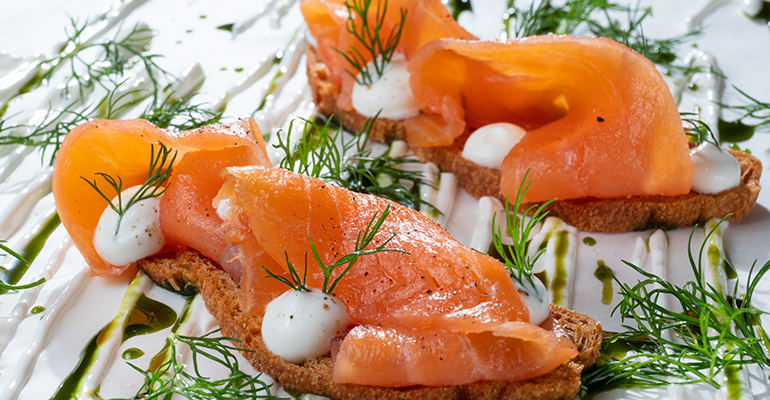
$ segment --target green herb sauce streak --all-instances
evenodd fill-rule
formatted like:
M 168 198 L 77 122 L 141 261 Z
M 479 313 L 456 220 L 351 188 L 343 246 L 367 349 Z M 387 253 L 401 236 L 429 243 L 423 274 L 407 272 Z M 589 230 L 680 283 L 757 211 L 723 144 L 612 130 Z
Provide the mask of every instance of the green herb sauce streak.
M 168 306 L 141 294 L 135 305 L 131 309 L 124 325 L 122 342 L 131 337 L 157 332 L 172 325 L 177 318 L 177 314 Z M 65 379 L 51 400 L 70 400 L 78 397 L 83 381 L 96 360 L 100 346 L 113 334 L 115 320 L 109 323 L 93 337 L 81 354 L 81 359 L 75 370 Z
M 604 261 L 599 259 L 597 262 L 597 267 L 594 273 L 594 275 L 597 279 L 603 283 L 602 298 L 602 303 L 606 305 L 610 305 L 612 301 L 613 294 L 612 281 L 612 276 Z
M 563 306 L 565 301 L 564 296 L 564 289 L 566 286 L 566 282 L 567 274 L 564 265 L 564 263 L 569 245 L 569 232 L 565 230 L 557 232 L 555 247 L 555 275 L 551 285 L 552 289 L 553 303 L 557 305 Z
M 58 213 L 54 212 L 41 226 L 38 232 L 36 232 L 26 247 L 18 252 L 30 265 L 26 264 L 14 258 L 4 267 L 0 267 L 0 279 L 7 284 L 12 285 L 16 285 L 22 278 L 41 251 L 47 240 L 53 232 L 61 223 Z M 0 294 L 7 293 L 7 290 L 0 289 Z

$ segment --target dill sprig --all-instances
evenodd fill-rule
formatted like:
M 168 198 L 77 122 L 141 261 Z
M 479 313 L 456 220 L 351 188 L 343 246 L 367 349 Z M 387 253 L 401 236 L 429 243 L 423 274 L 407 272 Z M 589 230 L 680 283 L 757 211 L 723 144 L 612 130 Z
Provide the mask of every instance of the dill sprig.
M 0 289 L 7 291 L 16 291 L 20 290 L 27 289 L 40 285 L 46 281 L 45 277 L 31 283 L 23 285 L 11 285 L 4 282 L 0 279 Z M 7 243 L 7 240 L 0 240 L 0 250 L 1 250 L 15 258 L 20 262 L 28 266 L 29 266 L 29 262 L 21 255 L 3 243 Z M 6 254 L 0 254 L 0 256 L 6 256 Z
M 612 276 L 619 285 L 622 299 L 613 311 L 620 314 L 626 331 L 604 338 L 603 355 L 597 363 L 597 367 L 583 376 L 583 386 L 589 390 L 607 390 L 624 387 L 650 387 L 675 384 L 705 383 L 717 388 L 721 385 L 713 378 L 727 368 L 753 364 L 765 367 L 770 365 L 770 360 L 763 347 L 766 339 L 759 317 L 765 313 L 751 305 L 752 297 L 763 276 L 770 270 L 770 260 L 755 273 L 756 262 L 750 269 L 746 294 L 742 300 L 724 297 L 716 288 L 703 282 L 701 278 L 703 269 L 701 261 L 703 250 L 717 226 L 709 232 L 700 249 L 700 255 L 696 263 L 689 245 L 688 253 L 693 279 L 680 287 L 630 263 L 624 262 L 644 278 L 631 287 Z M 674 301 L 680 311 L 663 307 L 659 301 L 664 296 Z M 623 348 L 622 354 L 613 354 L 613 349 Z M 691 244 L 695 227 L 688 240 Z
M 508 269 L 511 276 L 518 282 L 522 284 L 528 284 L 531 289 L 535 287 L 532 270 L 537 260 L 545 251 L 544 247 L 532 258 L 527 255 L 527 249 L 530 233 L 535 226 L 547 216 L 548 212 L 543 210 L 554 200 L 550 200 L 538 206 L 534 205 L 525 210 L 521 219 L 517 216 L 522 207 L 523 198 L 532 181 L 527 182 L 528 170 L 523 178 L 513 205 L 513 209 L 509 209 L 509 203 L 507 197 L 505 204 L 505 214 L 507 234 L 513 241 L 513 245 L 504 245 L 503 240 L 503 234 L 500 226 L 493 233 L 493 245 L 502 262 Z M 497 226 L 495 220 L 496 214 L 493 218 L 493 227 Z M 525 225 L 524 219 L 529 214 L 529 219 Z
M 172 129 L 181 131 L 188 130 L 221 122 L 223 111 L 217 112 L 208 110 L 203 104 L 192 104 L 193 94 L 175 100 L 172 96 L 168 96 L 161 101 L 153 100 L 144 111 L 139 118 L 144 119 L 163 129 Z
M 142 64 L 147 72 L 156 94 L 160 86 L 155 77 L 155 71 L 167 75 L 153 60 L 160 55 L 146 55 L 142 54 L 153 35 L 152 30 L 136 24 L 124 37 L 122 32 L 118 31 L 113 38 L 99 43 L 83 43 L 81 37 L 88 26 L 87 22 L 79 26 L 75 20 L 71 20 L 72 31 L 68 35 L 68 44 L 63 52 L 52 58 L 40 62 L 41 72 L 28 86 L 30 90 L 35 88 L 43 82 L 50 80 L 57 69 L 66 65 L 69 72 L 65 87 L 77 86 L 80 98 L 84 98 L 84 91 L 98 85 L 110 90 L 103 81 L 103 77 L 114 76 L 122 76 L 125 71 L 136 64 Z M 96 60 L 83 59 L 85 51 L 96 48 L 102 50 L 102 55 Z M 65 95 L 69 94 L 66 88 Z
M 393 157 L 387 152 L 376 156 L 368 145 L 369 135 L 376 119 L 369 119 L 360 131 L 347 140 L 341 127 L 333 130 L 330 117 L 323 126 L 311 121 L 305 121 L 302 139 L 292 150 L 289 143 L 293 130 L 293 122 L 291 123 L 284 142 L 280 136 L 276 148 L 282 149 L 286 156 L 281 162 L 280 167 L 320 179 L 359 193 L 371 194 L 391 200 L 405 206 L 416 209 L 420 204 L 431 205 L 419 196 L 419 185 L 433 185 L 423 177 L 421 172 L 404 169 L 408 164 L 422 164 L 419 160 L 402 157 Z
M 770 102 L 763 102 L 748 94 L 744 91 L 734 86 L 733 87 L 748 101 L 747 104 L 737 105 L 733 105 L 721 104 L 721 106 L 730 109 L 737 110 L 744 113 L 735 121 L 741 123 L 746 123 L 743 121 L 748 121 L 752 123 L 751 125 L 747 124 L 747 126 L 752 126 L 755 128 L 763 126 L 770 126 Z
M 173 333 L 169 335 L 171 353 L 166 362 L 155 369 L 144 370 L 130 363 L 128 364 L 145 377 L 145 382 L 133 399 L 167 399 L 174 395 L 178 395 L 188 399 L 280 399 L 271 393 L 272 384 L 265 383 L 261 378 L 261 374 L 253 376 L 241 371 L 239 363 L 232 351 L 250 351 L 229 345 L 227 341 L 241 343 L 238 339 L 227 337 L 211 337 L 218 329 L 200 337 L 183 336 Z M 202 375 L 199 369 L 199 361 L 202 357 L 225 368 L 230 374 L 225 378 L 215 380 Z M 188 345 L 192 353 L 194 375 L 185 371 L 185 366 L 178 361 L 177 345 Z
M 382 213 L 375 212 L 364 230 L 359 232 L 357 236 L 354 251 L 343 256 L 331 264 L 327 265 L 321 260 L 314 245 L 312 238 L 308 238 L 314 259 L 322 271 L 324 278 L 321 291 L 326 294 L 333 295 L 333 291 L 341 280 L 361 257 L 382 252 L 392 252 L 409 253 L 400 249 L 386 248 L 396 235 L 395 233 L 389 238 L 372 249 L 366 249 L 371 243 L 390 213 L 391 206 L 389 204 Z M 289 260 L 287 251 L 286 256 L 290 279 L 274 274 L 264 266 L 261 267 L 268 273 L 267 277 L 276 279 L 297 291 L 307 291 L 306 280 L 308 267 L 307 260 L 307 251 L 305 255 L 305 266 L 301 280 L 297 271 Z M 332 274 L 336 269 L 346 265 L 336 278 L 330 282 Z
M 556 6 L 549 0 L 532 3 L 528 9 L 520 9 L 515 6 L 513 0 L 509 0 L 509 9 L 504 15 L 504 23 L 509 34 L 516 37 L 523 37 L 553 33 L 558 34 L 580 35 L 589 32 L 594 35 L 611 39 L 630 47 L 657 64 L 669 66 L 677 59 L 675 48 L 687 39 L 700 34 L 699 29 L 679 36 L 663 39 L 649 39 L 644 36 L 642 23 L 653 11 L 648 7 L 628 7 L 605 0 L 569 0 L 561 6 Z M 613 12 L 625 12 L 627 19 L 626 24 L 612 17 Z M 511 30 L 511 21 L 514 22 Z
M 81 176 L 100 196 L 108 202 L 110 208 L 119 215 L 118 221 L 115 234 L 117 235 L 122 218 L 127 210 L 135 204 L 143 200 L 158 197 L 164 193 L 168 187 L 163 185 L 170 179 L 177 153 L 176 150 L 169 159 L 172 150 L 159 142 L 159 148 L 157 152 L 151 143 L 151 147 L 149 168 L 145 182 L 141 184 L 139 188 L 124 205 L 122 197 L 123 183 L 122 179 L 119 175 L 114 178 L 109 174 L 98 172 L 94 174 L 103 178 L 107 183 L 116 192 L 117 200 L 117 205 L 99 189 L 95 178 L 93 182 Z
M 360 52 L 356 46 L 351 45 L 346 53 L 339 49 L 333 49 L 345 58 L 355 71 L 346 70 L 359 84 L 364 85 L 372 84 L 375 80 L 380 78 L 384 72 L 385 68 L 390 62 L 400 40 L 406 15 L 406 10 L 400 8 L 400 22 L 387 33 L 384 32 L 384 26 L 388 5 L 388 0 L 377 0 L 372 20 L 371 16 L 372 0 L 346 0 L 345 5 L 348 12 L 348 18 L 346 24 L 346 30 L 358 40 L 372 60 L 371 65 L 375 68 L 372 72 L 366 57 Z
M 700 145 L 705 142 L 713 143 L 717 148 L 722 149 L 719 141 L 714 134 L 710 126 L 703 121 L 699 119 L 697 113 L 687 112 L 679 112 L 684 126 L 685 134 L 689 137 L 689 141 Z

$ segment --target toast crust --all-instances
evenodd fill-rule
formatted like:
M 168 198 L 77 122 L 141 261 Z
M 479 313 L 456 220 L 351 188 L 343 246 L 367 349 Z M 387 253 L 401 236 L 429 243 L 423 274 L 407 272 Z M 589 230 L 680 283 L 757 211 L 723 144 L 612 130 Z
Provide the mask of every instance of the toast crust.
M 602 337 L 600 324 L 587 316 L 552 305 L 551 312 L 555 320 L 562 325 L 574 342 L 579 353 L 576 358 L 565 362 L 555 370 L 545 375 L 524 381 L 485 381 L 456 386 L 434 387 L 417 386 L 400 388 L 392 388 L 345 384 L 336 384 L 331 381 L 332 363 L 330 356 L 322 356 L 299 365 L 289 363 L 267 350 L 261 337 L 262 317 L 247 315 L 241 312 L 239 301 L 239 286 L 229 275 L 195 251 L 183 251 L 159 256 L 139 261 L 138 266 L 157 282 L 178 291 L 195 289 L 199 291 L 210 313 L 219 321 L 223 335 L 236 338 L 243 342 L 237 346 L 251 351 L 242 353 L 254 368 L 269 375 L 286 388 L 301 393 L 310 393 L 342 400 L 374 399 L 381 400 L 454 400 L 477 399 L 535 400 L 568 399 L 574 397 L 580 389 L 580 374 L 584 367 L 592 365 L 599 354 Z
M 587 198 L 553 201 L 546 209 L 551 214 L 582 231 L 614 233 L 643 230 L 655 228 L 671 229 L 698 224 L 702 225 L 712 218 L 720 219 L 731 213 L 730 219 L 740 221 L 753 209 L 759 195 L 762 164 L 757 158 L 743 152 L 727 150 L 738 160 L 741 167 L 741 184 L 737 187 L 715 194 L 701 194 L 693 192 L 676 196 L 652 196 L 605 199 Z M 462 157 L 462 149 L 468 136 L 468 132 L 448 147 L 409 147 L 419 160 L 436 163 L 441 170 L 454 173 L 457 177 L 460 185 L 470 194 L 477 198 L 491 196 L 504 201 L 500 191 L 500 171 L 480 166 Z M 354 131 L 361 130 L 367 118 L 354 111 L 337 110 L 336 103 L 340 88 L 330 83 L 328 67 L 320 61 L 314 48 L 310 46 L 307 52 L 307 73 L 310 86 L 319 111 L 327 116 L 338 115 L 337 119 L 344 126 Z M 370 138 L 381 141 L 406 138 L 405 128 L 400 121 L 379 119 L 374 123 Z M 523 204 L 527 208 L 537 203 Z

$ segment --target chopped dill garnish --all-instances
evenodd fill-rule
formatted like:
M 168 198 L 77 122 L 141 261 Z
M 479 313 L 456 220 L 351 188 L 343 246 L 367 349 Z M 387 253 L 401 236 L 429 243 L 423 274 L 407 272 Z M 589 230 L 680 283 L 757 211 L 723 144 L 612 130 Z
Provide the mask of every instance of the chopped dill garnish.
M 20 290 L 27 289 L 40 285 L 46 281 L 45 277 L 31 283 L 23 285 L 10 285 L 4 282 L 0 278 L 0 289 L 7 291 L 16 291 Z M 15 258 L 20 262 L 28 266 L 29 266 L 29 262 L 22 256 L 18 253 L 13 250 L 5 244 L 8 241 L 0 240 L 0 250 L 1 250 Z M 6 256 L 6 254 L 0 254 L 0 256 Z
M 625 263 L 644 277 L 632 286 L 613 277 L 619 286 L 622 299 L 613 311 L 620 314 L 625 332 L 605 337 L 601 357 L 594 368 L 583 375 L 583 387 L 590 391 L 602 391 L 625 387 L 652 387 L 673 384 L 689 384 L 702 382 L 717 388 L 721 385 L 713 378 L 728 368 L 754 364 L 764 367 L 770 366 L 770 359 L 764 350 L 765 340 L 760 318 L 765 313 L 751 305 L 753 295 L 762 278 L 770 269 L 770 260 L 754 274 L 755 262 L 749 273 L 746 294 L 742 300 L 724 297 L 715 287 L 705 284 L 701 278 L 703 248 L 719 225 L 709 232 L 700 249 L 700 255 L 696 263 L 688 244 L 688 253 L 693 279 L 680 287 L 628 262 Z M 678 306 L 678 310 L 663 307 L 659 301 L 664 296 Z M 623 354 L 613 354 L 620 348 Z M 692 242 L 693 229 L 688 242 Z
M 410 164 L 421 164 L 419 160 L 390 156 L 389 151 L 376 156 L 368 146 L 369 135 L 376 119 L 368 119 L 362 130 L 346 141 L 343 128 L 332 129 L 330 117 L 323 126 L 311 121 L 305 121 L 302 139 L 294 149 L 290 148 L 290 139 L 293 129 L 292 122 L 285 138 L 279 137 L 279 142 L 275 147 L 283 150 L 286 156 L 281 162 L 280 167 L 327 181 L 355 192 L 370 194 L 389 199 L 405 206 L 416 209 L 420 204 L 431 205 L 419 197 L 419 185 L 432 186 L 419 171 L 412 171 L 402 168 Z
M 250 351 L 229 345 L 227 341 L 241 343 L 238 339 L 227 337 L 212 337 L 217 330 L 200 337 L 182 336 L 172 332 L 169 336 L 170 346 L 170 354 L 165 362 L 158 367 L 144 370 L 130 363 L 128 364 L 145 377 L 145 382 L 133 399 L 169 399 L 173 394 L 189 399 L 280 399 L 271 393 L 272 384 L 267 384 L 261 379 L 262 375 L 253 376 L 241 371 L 238 360 L 232 351 Z M 202 375 L 199 369 L 199 360 L 202 358 L 217 364 L 229 371 L 228 377 L 216 380 Z M 185 371 L 185 365 L 181 363 L 177 348 L 178 344 L 189 346 L 192 355 L 194 375 Z
M 360 257 L 381 252 L 398 252 L 409 254 L 405 250 L 386 248 L 387 244 L 395 237 L 395 233 L 389 238 L 372 249 L 366 250 L 390 213 L 390 204 L 379 216 L 376 211 L 364 230 L 359 232 L 357 236 L 354 251 L 343 256 L 331 264 L 325 265 L 319 256 L 314 245 L 312 238 L 308 238 L 313 256 L 317 264 L 323 273 L 324 279 L 321 291 L 326 294 L 333 295 L 333 291 L 341 279 L 345 276 Z M 276 279 L 297 291 L 307 291 L 306 280 L 308 267 L 307 260 L 307 253 L 305 253 L 305 266 L 302 279 L 289 259 L 287 251 L 286 256 L 290 279 L 274 274 L 264 266 L 261 267 L 268 273 L 267 277 Z M 330 283 L 331 276 L 336 268 L 347 265 L 337 277 Z
M 146 199 L 158 197 L 164 193 L 168 186 L 163 186 L 170 178 L 175 159 L 177 155 L 176 150 L 169 160 L 172 150 L 164 145 L 163 143 L 159 143 L 159 148 L 156 155 L 154 145 L 151 144 L 150 161 L 149 168 L 145 182 L 139 188 L 124 205 L 122 197 L 123 183 L 122 179 L 119 175 L 115 178 L 108 174 L 99 172 L 94 174 L 102 177 L 107 183 L 116 192 L 117 200 L 117 205 L 99 189 L 95 178 L 93 182 L 81 176 L 100 196 L 108 202 L 110 208 L 120 216 L 117 225 L 115 234 L 117 235 L 122 218 L 127 210 L 136 203 Z
M 500 227 L 493 231 L 493 245 L 502 262 L 508 269 L 513 279 L 529 288 L 535 288 L 534 277 L 532 270 L 538 258 L 546 251 L 543 247 L 532 259 L 527 254 L 527 248 L 530 234 L 533 228 L 547 216 L 548 212 L 543 210 L 554 200 L 550 200 L 538 206 L 534 205 L 525 210 L 521 209 L 524 196 L 532 181 L 527 182 L 529 169 L 523 178 L 513 205 L 513 209 L 509 209 L 509 203 L 507 197 L 505 204 L 505 215 L 507 234 L 514 243 L 510 246 L 503 243 L 504 236 Z M 493 227 L 497 226 L 495 222 L 496 214 L 493 218 Z M 521 219 L 517 216 L 521 210 L 523 215 Z M 524 220 L 528 214 L 529 218 L 525 225 Z M 535 294 L 535 289 L 529 294 Z
M 371 14 L 372 0 L 348 0 L 344 2 L 348 12 L 348 18 L 346 24 L 346 28 L 361 44 L 367 52 L 366 57 L 353 45 L 345 52 L 339 49 L 334 49 L 346 59 L 355 71 L 346 70 L 359 84 L 364 85 L 372 84 L 383 75 L 386 66 L 390 62 L 400 40 L 406 16 L 406 10 L 400 8 L 400 22 L 386 33 L 384 25 L 388 6 L 388 0 L 377 0 L 375 7 L 373 20 Z M 370 66 L 366 58 L 371 57 L 371 62 L 375 71 L 370 71 Z

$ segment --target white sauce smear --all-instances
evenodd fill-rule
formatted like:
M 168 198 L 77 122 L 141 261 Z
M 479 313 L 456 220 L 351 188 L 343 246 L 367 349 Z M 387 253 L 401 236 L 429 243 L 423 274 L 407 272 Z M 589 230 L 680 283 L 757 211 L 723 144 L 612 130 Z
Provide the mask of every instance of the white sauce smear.
M 336 297 L 311 288 L 310 292 L 290 290 L 273 300 L 267 305 L 262 325 L 262 334 L 266 347 L 272 352 L 288 362 L 297 363 L 329 353 L 331 339 L 343 333 L 352 322 L 342 301 Z
M 370 85 L 355 85 L 352 92 L 352 99 L 353 107 L 361 114 L 368 117 L 375 117 L 379 111 L 379 117 L 396 120 L 409 118 L 418 115 L 421 107 L 414 97 L 409 84 L 410 75 L 407 70 L 408 62 L 403 54 L 394 54 L 390 63 L 386 66 L 381 78 Z M 369 66 L 370 71 L 375 71 L 371 62 Z
M 695 192 L 705 194 L 711 194 L 718 193 L 739 185 L 740 181 L 741 172 L 739 163 L 731 154 L 718 148 L 710 143 L 706 142 L 696 147 L 691 149 L 690 153 L 692 165 L 692 188 Z
M 464 158 L 478 165 L 489 168 L 500 170 L 504 159 L 513 147 L 523 138 L 526 133 L 524 129 L 516 125 L 508 123 L 494 123 L 482 127 L 473 132 L 465 143 L 462 154 Z
M 152 255 L 160 251 L 164 245 L 164 237 L 160 229 L 159 214 L 160 198 L 151 198 L 137 202 L 125 211 L 122 221 L 119 216 L 111 207 L 107 207 L 100 218 L 94 234 L 93 241 L 96 251 L 103 260 L 115 266 L 123 266 Z M 139 188 L 139 185 L 125 190 L 121 194 L 124 205 Z M 117 204 L 117 197 L 113 200 L 113 204 Z

